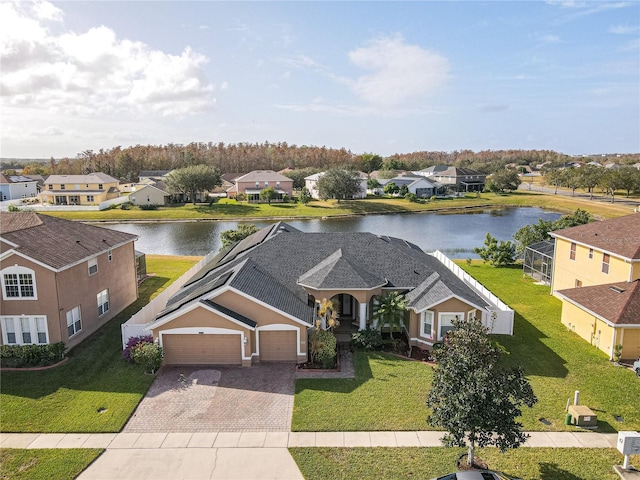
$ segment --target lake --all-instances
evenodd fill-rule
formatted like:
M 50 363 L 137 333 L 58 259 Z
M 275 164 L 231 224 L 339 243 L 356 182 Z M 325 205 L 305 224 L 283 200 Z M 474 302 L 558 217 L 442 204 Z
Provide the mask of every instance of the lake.
M 522 226 L 537 222 L 539 218 L 555 221 L 561 215 L 538 208 L 501 208 L 451 214 L 435 213 L 370 215 L 361 217 L 296 220 L 285 221 L 299 230 L 307 232 L 366 232 L 397 237 L 416 244 L 426 251 L 440 250 L 452 258 L 479 258 L 473 251 L 473 247 L 482 247 L 487 231 L 499 240 L 513 240 L 512 236 Z M 196 222 L 142 223 L 121 223 L 105 225 L 109 228 L 138 235 L 135 249 L 149 254 L 202 256 L 221 247 L 220 234 L 224 230 L 235 229 L 239 222 L 225 221 L 201 221 Z M 260 228 L 275 223 L 272 221 L 249 221 Z

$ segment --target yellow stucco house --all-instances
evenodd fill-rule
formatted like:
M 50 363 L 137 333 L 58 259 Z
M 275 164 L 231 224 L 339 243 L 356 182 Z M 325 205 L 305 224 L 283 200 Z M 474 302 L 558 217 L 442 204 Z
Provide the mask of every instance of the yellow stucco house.
M 45 180 L 43 188 L 40 194 L 41 201 L 44 203 L 51 203 L 57 205 L 95 205 L 106 200 L 109 200 L 120 196 L 118 180 L 102 172 L 97 172 L 85 175 L 51 175 Z
M 561 320 L 563 324 L 612 358 L 615 345 L 622 345 L 622 359 L 636 359 L 640 353 L 640 213 L 561 230 L 550 233 L 555 239 L 555 254 L 551 289 L 553 294 L 563 301 Z

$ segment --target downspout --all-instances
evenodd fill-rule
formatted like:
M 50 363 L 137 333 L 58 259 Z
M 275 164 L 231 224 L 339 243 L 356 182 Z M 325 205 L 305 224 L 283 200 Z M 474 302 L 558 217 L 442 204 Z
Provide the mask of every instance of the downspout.
M 616 327 L 613 327 L 612 344 L 611 342 L 610 355 L 609 360 L 611 361 L 613 360 L 613 356 L 614 348 L 616 343 L 617 335 L 618 331 Z
M 554 287 L 554 277 L 556 265 L 557 244 L 557 240 L 554 236 L 554 250 L 553 263 L 551 271 L 550 288 L 550 295 L 553 295 Z

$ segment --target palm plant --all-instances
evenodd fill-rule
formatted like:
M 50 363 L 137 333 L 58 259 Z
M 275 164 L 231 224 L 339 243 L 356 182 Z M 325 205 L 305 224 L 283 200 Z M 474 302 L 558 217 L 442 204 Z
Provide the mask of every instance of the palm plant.
M 403 295 L 398 292 L 392 292 L 380 298 L 379 302 L 374 308 L 373 317 L 379 329 L 387 324 L 390 331 L 391 339 L 395 330 L 400 331 L 405 325 L 405 312 L 407 308 L 407 302 Z

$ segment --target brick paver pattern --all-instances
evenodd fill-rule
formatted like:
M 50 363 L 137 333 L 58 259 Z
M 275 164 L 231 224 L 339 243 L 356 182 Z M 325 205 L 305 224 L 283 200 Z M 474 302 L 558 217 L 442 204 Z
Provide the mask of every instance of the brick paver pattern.
M 258 364 L 251 367 L 183 367 L 175 366 L 163 367 L 158 373 L 154 382 L 123 430 L 128 433 L 175 432 L 194 432 L 257 431 L 262 432 L 275 431 L 286 432 L 290 431 L 294 394 L 295 364 Z

